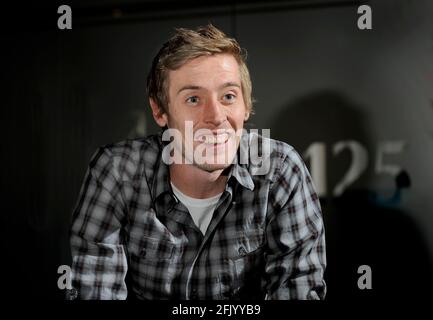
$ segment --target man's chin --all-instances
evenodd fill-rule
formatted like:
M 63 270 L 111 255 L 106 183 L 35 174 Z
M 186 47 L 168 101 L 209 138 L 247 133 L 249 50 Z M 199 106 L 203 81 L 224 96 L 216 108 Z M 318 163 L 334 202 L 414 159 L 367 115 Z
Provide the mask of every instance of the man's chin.
M 232 164 L 228 163 L 219 164 L 211 163 L 194 163 L 195 166 L 200 169 L 207 172 L 211 173 L 216 171 L 223 170 L 227 168 Z

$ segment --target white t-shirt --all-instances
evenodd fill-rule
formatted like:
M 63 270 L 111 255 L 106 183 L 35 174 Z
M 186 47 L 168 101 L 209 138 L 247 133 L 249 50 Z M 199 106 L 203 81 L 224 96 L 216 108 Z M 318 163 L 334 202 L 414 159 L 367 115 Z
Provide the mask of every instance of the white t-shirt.
M 172 188 L 175 195 L 187 208 L 190 213 L 193 220 L 196 225 L 201 231 L 203 235 L 205 234 L 219 199 L 221 197 L 222 193 L 212 197 L 204 199 L 199 199 L 190 197 L 184 194 L 171 183 Z

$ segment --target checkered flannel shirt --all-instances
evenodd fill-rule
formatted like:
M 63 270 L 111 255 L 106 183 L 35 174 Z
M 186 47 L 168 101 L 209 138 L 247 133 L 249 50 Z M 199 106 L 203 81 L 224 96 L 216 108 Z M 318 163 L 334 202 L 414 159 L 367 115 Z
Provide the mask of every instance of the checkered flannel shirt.
M 287 299 L 323 299 L 327 291 L 323 277 L 326 263 L 324 228 L 319 200 L 307 169 L 298 153 L 288 144 L 270 139 L 270 165 L 267 174 L 256 174 L 255 165 L 236 162 L 227 170 L 228 181 L 204 236 L 195 224 L 186 207 L 174 196 L 170 184 L 168 166 L 161 161 L 163 144 L 160 133 L 144 138 L 124 141 L 99 148 L 90 162 L 72 219 L 71 234 L 73 297 L 81 299 Z M 243 135 L 242 142 L 251 141 L 252 133 Z M 268 139 L 257 135 L 256 139 Z

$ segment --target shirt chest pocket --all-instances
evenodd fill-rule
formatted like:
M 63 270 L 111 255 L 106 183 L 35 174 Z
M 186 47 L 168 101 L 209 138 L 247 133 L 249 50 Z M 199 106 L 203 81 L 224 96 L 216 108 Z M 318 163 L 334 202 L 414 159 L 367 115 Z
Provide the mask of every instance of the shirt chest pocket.
M 247 256 L 251 254 L 258 253 L 261 249 L 263 245 L 264 241 L 264 233 L 262 229 L 251 229 L 253 230 L 242 231 L 238 231 L 235 236 L 233 241 L 234 245 L 230 249 L 230 259 L 235 260 Z
M 220 298 L 227 299 L 234 299 L 245 298 L 241 295 L 246 294 L 246 298 L 255 298 L 260 292 L 262 275 L 264 271 L 263 257 L 264 233 L 263 229 L 252 229 L 244 231 L 238 231 L 229 238 L 227 238 L 227 251 L 228 256 L 225 257 L 223 267 L 219 275 L 220 291 Z
M 166 240 L 161 240 L 153 238 L 147 237 L 143 237 L 140 246 L 139 251 L 139 255 L 140 259 L 152 262 L 161 261 L 169 261 L 175 259 L 176 253 L 176 245 L 173 243 Z
M 140 243 L 137 262 L 134 273 L 139 286 L 138 294 L 143 298 L 158 299 L 164 299 L 169 298 L 173 291 L 172 283 L 178 269 L 180 252 L 178 246 L 174 243 L 167 240 L 161 240 L 147 237 L 143 237 Z
M 264 242 L 264 233 L 262 229 L 254 229 L 256 230 L 243 231 L 238 233 L 236 239 L 233 256 L 231 260 L 234 274 L 233 293 L 232 298 L 261 298 L 262 277 L 264 272 L 264 252 L 263 248 Z

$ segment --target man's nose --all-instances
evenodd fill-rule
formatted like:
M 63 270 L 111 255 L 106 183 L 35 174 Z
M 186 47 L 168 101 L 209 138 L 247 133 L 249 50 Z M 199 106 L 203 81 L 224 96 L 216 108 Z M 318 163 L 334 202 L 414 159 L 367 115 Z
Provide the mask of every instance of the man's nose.
M 204 109 L 204 113 L 203 118 L 205 123 L 211 124 L 217 127 L 218 126 L 223 123 L 226 119 L 226 115 L 222 105 L 219 103 L 217 99 L 213 98 L 208 100 Z

